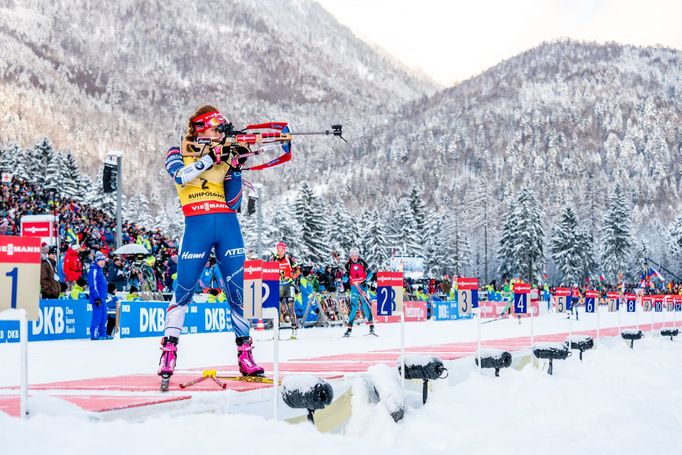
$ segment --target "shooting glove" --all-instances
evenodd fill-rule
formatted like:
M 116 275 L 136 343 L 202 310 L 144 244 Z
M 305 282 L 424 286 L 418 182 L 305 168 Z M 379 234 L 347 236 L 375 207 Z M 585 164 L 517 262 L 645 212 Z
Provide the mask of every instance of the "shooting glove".
M 229 163 L 233 169 L 237 170 L 241 170 L 242 167 L 246 162 L 248 158 L 248 154 L 251 153 L 250 149 L 246 147 L 238 145 L 235 145 L 230 148 L 230 156 Z

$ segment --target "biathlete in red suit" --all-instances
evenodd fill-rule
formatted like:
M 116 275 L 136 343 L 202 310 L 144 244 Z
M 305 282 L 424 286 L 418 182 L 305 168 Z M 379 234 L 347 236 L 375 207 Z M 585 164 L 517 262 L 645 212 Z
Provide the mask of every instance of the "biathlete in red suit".
M 295 280 L 301 275 L 301 270 L 295 260 L 291 255 L 286 253 L 286 244 L 281 241 L 276 244 L 276 251 L 269 261 L 278 263 L 280 272 L 280 287 L 279 291 L 280 303 L 280 308 L 285 308 L 295 317 L 293 309 L 293 300 L 292 289 L 296 289 Z M 291 301 L 288 300 L 291 296 Z
M 370 333 L 374 335 L 374 330 L 373 317 L 368 295 L 367 281 L 372 275 L 365 260 L 359 257 L 359 249 L 354 247 L 350 251 L 350 259 L 346 262 L 345 267 L 350 286 L 350 295 L 351 305 L 347 329 L 343 337 L 349 337 L 352 331 L 353 325 L 358 308 L 358 303 L 361 303 L 363 311 L 370 325 Z

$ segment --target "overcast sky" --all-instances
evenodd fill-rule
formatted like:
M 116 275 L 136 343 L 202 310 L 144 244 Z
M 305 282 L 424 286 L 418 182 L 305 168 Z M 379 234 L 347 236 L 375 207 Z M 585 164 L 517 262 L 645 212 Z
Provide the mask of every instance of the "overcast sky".
M 682 50 L 682 0 L 400 0 L 316 0 L 339 20 L 364 40 L 377 44 L 412 68 L 419 69 L 443 85 L 449 85 L 476 75 L 503 60 L 546 41 L 562 38 L 602 42 L 609 41 L 639 45 L 662 45 Z

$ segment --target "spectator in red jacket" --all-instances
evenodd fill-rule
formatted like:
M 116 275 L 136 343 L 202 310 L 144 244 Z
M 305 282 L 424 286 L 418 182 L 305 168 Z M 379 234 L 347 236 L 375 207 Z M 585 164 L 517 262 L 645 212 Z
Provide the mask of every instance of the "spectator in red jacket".
M 80 246 L 77 244 L 73 244 L 66 252 L 64 262 L 64 271 L 65 279 L 69 286 L 69 287 L 82 276 L 83 265 L 79 256 Z

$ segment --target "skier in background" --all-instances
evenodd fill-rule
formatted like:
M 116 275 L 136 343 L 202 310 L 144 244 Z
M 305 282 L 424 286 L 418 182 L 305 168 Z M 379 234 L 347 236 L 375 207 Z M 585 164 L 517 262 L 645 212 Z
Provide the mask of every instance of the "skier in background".
M 180 147 L 170 147 L 166 159 L 166 169 L 174 180 L 185 218 L 185 229 L 178 258 L 176 288 L 166 313 L 162 352 L 158 373 L 162 378 L 161 390 L 165 391 L 176 364 L 178 343 L 188 305 L 192 300 L 196 283 L 212 250 L 215 246 L 216 260 L 224 278 L 225 290 L 230 306 L 231 323 L 235 333 L 239 370 L 244 375 L 262 375 L 264 371 L 253 359 L 249 323 L 243 316 L 243 272 L 245 256 L 243 239 L 236 211 L 241 204 L 242 194 L 241 167 L 247 159 L 240 157 L 247 149 L 223 146 L 217 143 L 226 137 L 220 126 L 228 122 L 214 106 L 204 105 L 189 120 L 187 133 Z
M 292 325 L 293 333 L 292 337 L 295 337 L 295 333 L 297 322 L 294 307 L 294 297 L 293 293 L 296 289 L 295 280 L 299 278 L 301 271 L 300 267 L 292 256 L 286 252 L 287 246 L 285 242 L 281 241 L 276 244 L 276 250 L 271 258 L 271 262 L 277 262 L 279 266 L 280 276 L 279 296 L 280 298 L 280 314 L 287 316 Z
M 354 322 L 358 309 L 358 305 L 362 304 L 362 309 L 370 325 L 369 334 L 375 335 L 374 328 L 373 317 L 368 295 L 368 291 L 367 280 L 371 278 L 372 274 L 365 260 L 359 257 L 359 250 L 356 246 L 350 249 L 350 257 L 344 266 L 347 274 L 351 292 L 350 296 L 351 304 L 347 329 L 343 336 L 348 338 L 351 334 Z

